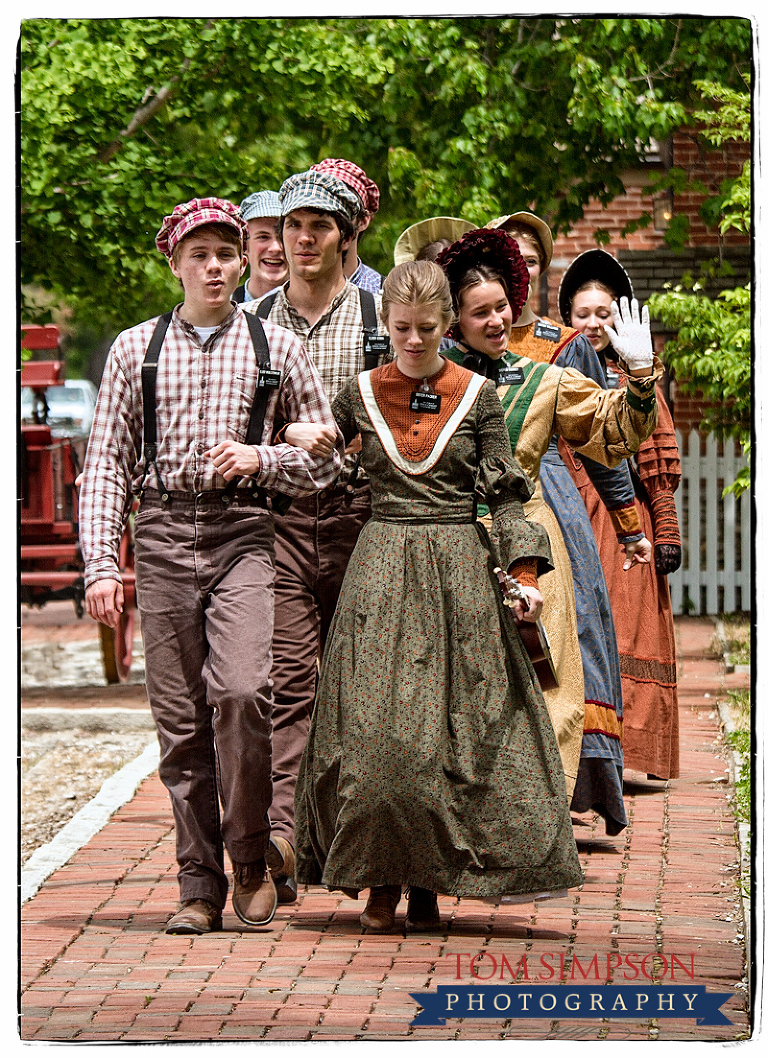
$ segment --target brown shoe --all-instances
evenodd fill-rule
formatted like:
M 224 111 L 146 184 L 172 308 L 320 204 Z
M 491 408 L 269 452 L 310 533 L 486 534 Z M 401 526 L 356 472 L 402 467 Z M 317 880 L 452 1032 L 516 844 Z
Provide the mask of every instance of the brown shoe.
M 289 904 L 295 902 L 297 898 L 297 887 L 295 879 L 295 853 L 293 847 L 287 839 L 279 836 L 271 836 L 266 855 L 266 861 L 277 891 L 278 904 Z
M 233 863 L 234 887 L 232 898 L 232 905 L 238 917 L 247 924 L 258 926 L 268 924 L 274 916 L 277 905 L 277 895 L 274 883 L 263 858 L 250 864 Z
M 422 932 L 440 929 L 441 924 L 437 901 L 437 893 L 431 890 L 412 886 L 407 891 L 408 902 L 405 926 L 407 932 Z
M 221 909 L 206 900 L 198 899 L 184 901 L 177 912 L 169 919 L 164 931 L 169 934 L 204 934 L 222 929 L 222 916 Z
M 395 913 L 401 894 L 401 886 L 371 886 L 366 907 L 360 918 L 360 922 L 365 931 L 373 933 L 387 933 L 391 931 L 394 925 Z

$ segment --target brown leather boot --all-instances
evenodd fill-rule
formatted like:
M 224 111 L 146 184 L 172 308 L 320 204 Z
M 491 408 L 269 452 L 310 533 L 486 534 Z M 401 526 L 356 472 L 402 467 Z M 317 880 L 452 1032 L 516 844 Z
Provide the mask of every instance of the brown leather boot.
M 221 909 L 206 900 L 198 899 L 184 901 L 177 912 L 171 917 L 165 928 L 165 932 L 169 934 L 203 934 L 222 929 L 222 918 Z
M 412 886 L 407 891 L 408 903 L 405 927 L 407 932 L 422 932 L 440 929 L 441 924 L 436 892 L 423 888 Z
M 392 930 L 395 920 L 395 913 L 401 894 L 401 886 L 371 886 L 366 907 L 360 918 L 360 922 L 365 931 L 373 933 L 387 933 Z
M 277 895 L 274 883 L 267 867 L 263 856 L 260 860 L 247 864 L 233 863 L 234 886 L 232 898 L 232 905 L 238 917 L 247 924 L 257 926 L 268 924 L 274 916 L 277 906 Z
M 297 887 L 295 879 L 295 853 L 293 847 L 288 840 L 280 836 L 272 835 L 266 854 L 266 862 L 276 887 L 278 904 L 287 904 L 295 902 L 297 898 Z

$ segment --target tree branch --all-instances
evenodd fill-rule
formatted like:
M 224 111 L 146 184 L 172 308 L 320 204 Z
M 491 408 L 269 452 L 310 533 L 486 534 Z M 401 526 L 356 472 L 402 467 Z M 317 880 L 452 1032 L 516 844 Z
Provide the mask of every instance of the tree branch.
M 180 75 L 176 75 L 169 84 L 162 87 L 147 104 L 137 110 L 126 128 L 121 131 L 115 140 L 96 154 L 97 161 L 104 163 L 108 162 L 122 147 L 125 141 L 132 136 L 160 110 L 171 96 L 174 83 L 179 80 Z M 187 69 L 190 59 L 186 59 L 183 65 L 183 69 Z
M 188 56 L 182 64 L 180 71 L 176 74 L 145 103 L 152 90 L 151 85 L 146 91 L 141 106 L 137 109 L 127 127 L 120 132 L 115 140 L 96 154 L 96 160 L 101 163 L 106 163 L 121 149 L 125 141 L 131 137 L 157 113 L 167 102 L 180 78 L 189 68 L 191 61 Z M 216 20 L 208 19 L 205 28 L 210 28 Z
M 669 56 L 653 71 L 645 71 L 642 76 L 631 78 L 627 78 L 628 83 L 640 81 L 646 82 L 651 90 L 653 90 L 653 79 L 662 75 L 666 76 L 663 72 L 672 64 L 679 46 L 682 27 L 682 20 L 676 21 L 676 30 L 674 39 Z

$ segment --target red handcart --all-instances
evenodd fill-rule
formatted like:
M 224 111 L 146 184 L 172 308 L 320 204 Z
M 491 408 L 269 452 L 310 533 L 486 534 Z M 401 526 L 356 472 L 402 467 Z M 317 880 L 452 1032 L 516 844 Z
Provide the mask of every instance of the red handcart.
M 72 599 L 78 618 L 84 614 L 84 566 L 78 540 L 78 500 L 76 480 L 82 468 L 87 440 L 70 437 L 54 437 L 47 419 L 48 406 L 46 395 L 49 388 L 64 385 L 64 363 L 59 359 L 26 361 L 21 367 L 21 386 L 32 390 L 31 412 L 20 426 L 19 459 L 20 509 L 20 596 L 22 604 L 38 608 L 53 600 Z M 117 631 L 99 623 L 104 670 L 108 684 L 128 679 L 132 661 L 136 600 L 132 533 L 129 521 L 121 541 L 119 563 L 125 598 L 124 609 Z M 59 349 L 59 330 L 53 325 L 22 325 L 22 348 L 49 351 L 55 356 Z

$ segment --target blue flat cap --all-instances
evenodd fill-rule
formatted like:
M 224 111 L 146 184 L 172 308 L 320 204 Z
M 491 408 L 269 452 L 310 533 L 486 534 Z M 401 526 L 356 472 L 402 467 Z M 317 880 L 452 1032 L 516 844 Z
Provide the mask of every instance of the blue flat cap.
M 245 221 L 256 218 L 265 217 L 272 217 L 276 218 L 280 216 L 280 200 L 278 192 L 271 190 L 263 190 L 247 196 L 240 204 L 240 210 Z

